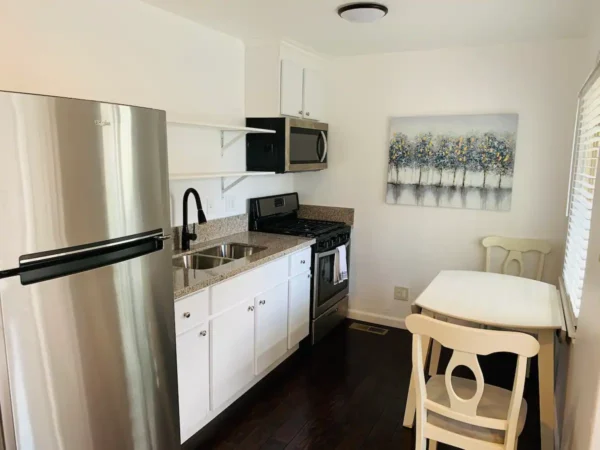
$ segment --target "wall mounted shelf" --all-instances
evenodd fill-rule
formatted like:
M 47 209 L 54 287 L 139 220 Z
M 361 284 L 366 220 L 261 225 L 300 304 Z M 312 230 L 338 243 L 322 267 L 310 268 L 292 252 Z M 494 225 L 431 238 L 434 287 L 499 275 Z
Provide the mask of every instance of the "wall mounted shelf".
M 222 196 L 249 176 L 261 176 L 274 175 L 276 172 L 217 172 L 213 173 L 203 173 L 181 174 L 169 174 L 169 181 L 191 180 L 202 179 L 221 178 L 221 194 Z M 225 178 L 236 178 L 236 180 L 227 185 L 225 183 Z
M 238 126 L 214 124 L 199 122 L 179 120 L 170 120 L 166 123 L 173 125 L 206 128 L 219 130 L 221 135 L 221 150 L 222 156 L 226 149 L 232 145 L 247 134 L 250 133 L 264 133 L 275 134 L 274 130 Z M 226 141 L 226 133 L 230 133 L 234 134 L 232 138 Z

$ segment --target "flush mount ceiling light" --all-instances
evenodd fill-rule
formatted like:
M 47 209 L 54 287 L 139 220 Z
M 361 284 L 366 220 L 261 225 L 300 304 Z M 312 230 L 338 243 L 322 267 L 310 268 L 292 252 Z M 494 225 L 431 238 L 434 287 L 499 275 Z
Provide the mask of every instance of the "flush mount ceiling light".
M 382 4 L 376 3 L 360 2 L 362 3 L 355 3 L 344 5 L 338 8 L 338 13 L 340 17 L 351 22 L 358 23 L 368 23 L 376 21 L 384 17 L 388 12 L 388 8 Z

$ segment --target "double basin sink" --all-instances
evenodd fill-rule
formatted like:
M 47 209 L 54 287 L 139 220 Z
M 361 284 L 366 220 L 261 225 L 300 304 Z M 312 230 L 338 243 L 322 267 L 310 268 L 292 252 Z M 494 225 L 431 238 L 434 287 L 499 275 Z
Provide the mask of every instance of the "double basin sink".
M 238 243 L 226 243 L 190 254 L 179 257 L 173 259 L 173 265 L 177 267 L 196 270 L 203 270 L 215 268 L 245 257 L 255 254 L 266 249 L 266 247 L 256 246 Z

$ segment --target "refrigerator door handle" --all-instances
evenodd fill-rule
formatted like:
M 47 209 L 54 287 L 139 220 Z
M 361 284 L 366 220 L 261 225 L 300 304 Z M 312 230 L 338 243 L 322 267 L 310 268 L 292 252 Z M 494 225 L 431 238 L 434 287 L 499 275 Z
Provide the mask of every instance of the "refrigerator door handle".
M 15 276 L 20 276 L 22 285 L 26 285 L 57 278 L 121 262 L 163 249 L 163 243 L 171 237 L 162 233 L 162 229 L 136 235 L 82 246 L 72 247 L 51 252 L 46 252 L 22 256 L 19 261 L 19 267 L 11 269 L 0 271 L 0 279 Z
M 157 240 L 165 240 L 171 237 L 163 234 L 162 230 L 155 231 L 138 235 L 92 244 L 82 246 L 72 247 L 61 252 L 54 251 L 22 256 L 19 260 L 21 266 L 26 264 L 56 260 L 61 258 L 89 252 L 96 250 L 102 250 L 117 246 L 133 243 L 153 238 Z

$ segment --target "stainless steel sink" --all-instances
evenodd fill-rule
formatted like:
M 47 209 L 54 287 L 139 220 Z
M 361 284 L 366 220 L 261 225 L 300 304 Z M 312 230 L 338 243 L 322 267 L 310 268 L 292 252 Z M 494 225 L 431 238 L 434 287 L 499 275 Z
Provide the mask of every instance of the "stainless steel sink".
M 194 253 L 196 254 L 192 254 L 174 258 L 172 262 L 173 266 L 189 269 L 200 270 L 212 269 L 226 264 L 235 260 L 234 259 L 207 256 Z
M 224 244 L 200 251 L 195 254 L 200 255 L 204 255 L 221 258 L 226 258 L 235 260 L 243 258 L 259 252 L 265 250 L 267 247 L 255 246 L 238 243 L 227 243 L 229 244 Z

